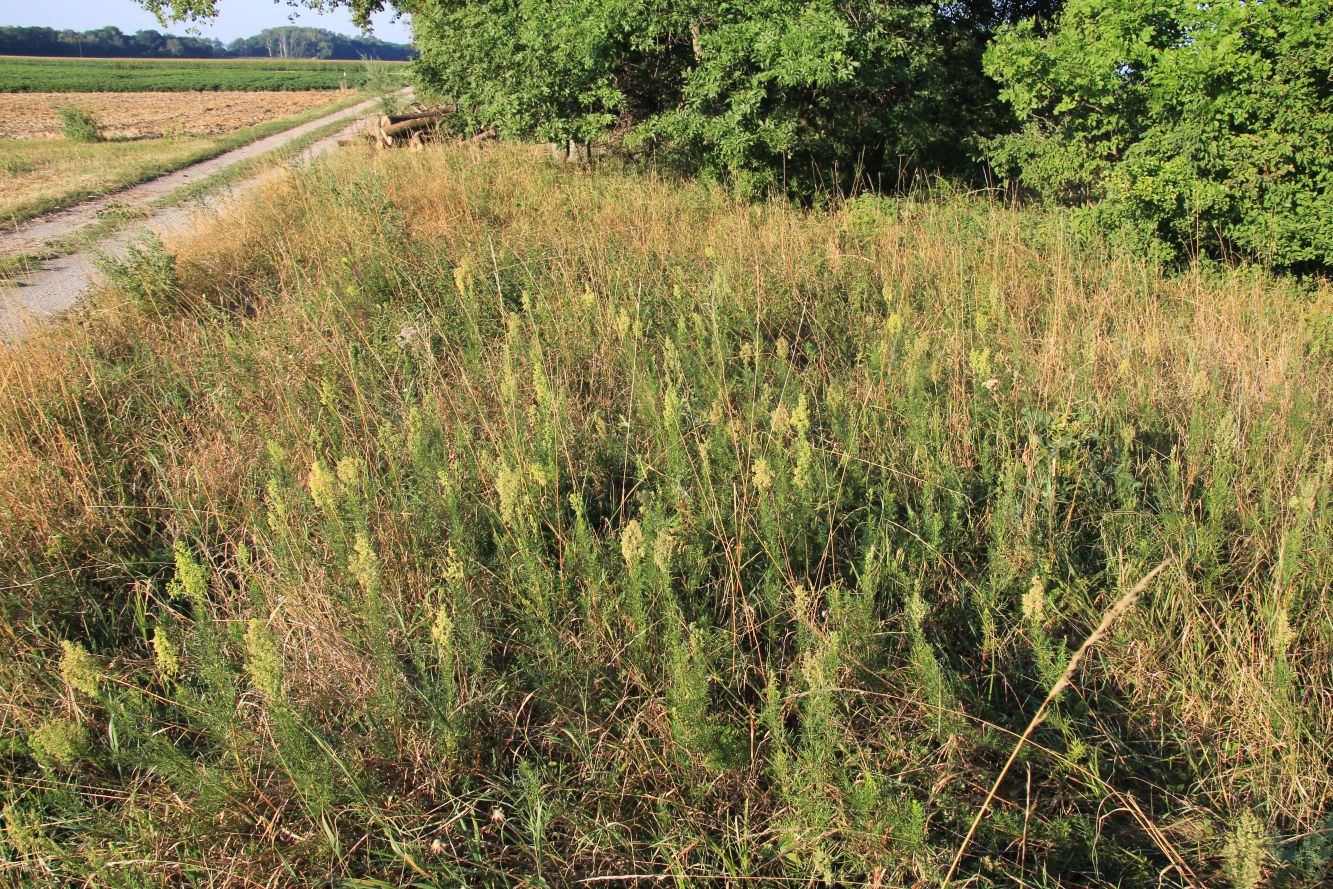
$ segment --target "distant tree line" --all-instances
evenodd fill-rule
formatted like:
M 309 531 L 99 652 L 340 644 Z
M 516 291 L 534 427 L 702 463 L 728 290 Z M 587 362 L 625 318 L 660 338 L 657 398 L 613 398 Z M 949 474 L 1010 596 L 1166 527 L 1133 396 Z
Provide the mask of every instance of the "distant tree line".
M 311 27 L 287 26 L 266 29 L 253 36 L 234 40 L 227 48 L 228 55 L 236 57 L 251 57 L 343 59 L 373 58 L 386 61 L 405 61 L 414 57 L 414 51 L 410 46 L 392 43 L 371 37 L 352 37 L 327 30 Z
M 160 58 L 303 58 L 345 60 L 368 58 L 390 61 L 408 60 L 414 56 L 411 47 L 370 37 L 354 37 L 314 27 L 286 26 L 266 29 L 255 35 L 224 44 L 217 39 L 167 34 L 147 29 L 128 34 L 113 26 L 82 32 L 41 27 L 2 26 L 0 30 L 0 55 L 75 57 Z

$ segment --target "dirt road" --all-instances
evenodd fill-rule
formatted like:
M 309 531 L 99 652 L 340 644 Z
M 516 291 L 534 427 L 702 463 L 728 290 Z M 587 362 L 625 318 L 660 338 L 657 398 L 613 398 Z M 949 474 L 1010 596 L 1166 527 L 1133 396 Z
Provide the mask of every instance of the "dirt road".
M 125 228 L 92 247 L 43 263 L 42 269 L 20 279 L 18 285 L 0 287 L 0 341 L 22 339 L 29 328 L 76 304 L 96 274 L 94 255 L 122 256 L 133 242 L 149 231 L 165 238 L 189 228 L 195 221 L 256 188 L 267 176 L 261 175 L 234 184 L 191 204 L 157 209 L 146 219 Z M 332 150 L 349 132 L 362 127 L 379 100 L 370 100 L 150 181 L 26 223 L 0 233 L 0 256 L 38 252 L 46 243 L 69 237 L 98 220 L 99 214 L 112 207 L 142 208 L 207 177 L 288 144 L 317 129 L 346 119 L 350 126 L 309 146 L 297 158 L 302 162 Z

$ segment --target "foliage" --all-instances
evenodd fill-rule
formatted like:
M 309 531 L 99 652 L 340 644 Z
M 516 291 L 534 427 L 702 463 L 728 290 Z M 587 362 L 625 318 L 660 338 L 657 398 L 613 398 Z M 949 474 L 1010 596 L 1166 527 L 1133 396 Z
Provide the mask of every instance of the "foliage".
M 726 191 L 673 178 L 545 163 L 527 148 L 503 145 L 401 153 L 348 152 L 271 184 L 198 240 L 132 252 L 77 320 L 0 356 L 0 666 L 5 878 L 19 885 L 401 886 L 628 885 L 936 885 L 1014 740 L 1100 615 L 1153 564 L 1168 568 L 1086 659 L 1013 768 L 964 859 L 959 884 L 1044 887 L 1326 885 L 1333 797 L 1333 615 L 1327 587 L 1333 572 L 1333 294 L 1243 268 L 1172 279 L 1071 232 L 1066 215 L 951 194 L 859 200 L 821 212 L 734 200 Z
M 135 0 L 138 4 L 156 15 L 161 22 L 211 20 L 218 15 L 218 0 Z M 346 6 L 351 10 L 354 24 L 363 29 L 370 28 L 372 14 L 385 10 L 386 0 L 289 0 L 290 5 L 303 5 L 312 9 L 323 10 L 333 7 Z M 406 12 L 414 12 L 419 0 L 404 0 L 396 5 Z
M 783 184 L 798 195 L 813 188 L 842 189 L 857 186 L 897 188 L 917 170 L 959 172 L 972 170 L 977 135 L 996 126 L 988 109 L 994 90 L 979 74 L 979 42 L 969 23 L 948 20 L 927 4 L 885 2 L 809 3 L 781 1 L 743 7 L 742 13 L 725 4 L 701 14 L 708 25 L 696 29 L 699 49 L 693 62 L 680 72 L 680 103 L 643 122 L 636 136 L 686 165 L 725 173 L 752 192 Z
M 401 113 L 404 98 L 400 91 L 404 85 L 403 70 L 398 66 L 364 59 L 362 63 L 362 82 L 364 90 L 379 97 L 379 104 L 382 112 L 387 115 Z
M 778 190 L 806 200 L 825 193 L 901 188 L 921 172 L 977 178 L 982 157 L 1046 199 L 1086 208 L 1079 221 L 1149 251 L 1157 259 L 1244 254 L 1276 268 L 1306 272 L 1333 268 L 1333 105 L 1330 0 L 1194 3 L 1183 0 L 956 0 L 934 3 L 911 0 L 765 0 L 756 4 L 654 4 L 636 0 L 579 0 L 555 5 L 528 0 L 420 1 L 395 5 L 413 15 L 420 85 L 459 106 L 466 123 L 557 145 L 585 157 L 588 142 L 612 132 L 676 168 L 730 179 L 748 196 Z M 189 20 L 216 15 L 217 0 L 141 0 L 160 15 Z M 305 0 L 309 6 L 348 5 L 361 22 L 386 6 L 384 0 Z
M 1156 248 L 1159 255 L 1241 252 L 1281 268 L 1333 267 L 1333 91 L 1328 75 L 1333 66 L 1333 5 L 1327 0 L 1284 0 L 1256 3 L 1233 0 L 1204 4 L 1180 0 L 1076 0 L 1067 5 L 1056 26 L 1043 35 L 1031 24 L 1020 24 L 1002 34 L 987 53 L 987 65 L 1023 125 L 1019 132 L 999 137 L 992 145 L 992 158 L 1046 198 L 1076 204 L 1094 204 L 1097 222 Z
M 410 47 L 377 39 L 371 36 L 350 36 L 319 28 L 292 26 L 268 28 L 253 36 L 237 39 L 225 46 L 219 40 L 160 33 L 151 29 L 143 29 L 128 35 L 113 26 L 82 32 L 41 27 L 0 26 L 0 55 L 95 58 L 188 58 L 263 57 L 356 60 L 364 58 L 404 61 L 412 58 Z
M 424 83 L 507 133 L 559 143 L 585 142 L 613 128 L 632 128 L 633 140 L 683 168 L 725 175 L 751 193 L 777 188 L 808 196 L 815 190 L 867 184 L 898 186 L 905 169 L 967 170 L 971 165 L 976 134 L 996 125 L 990 110 L 993 91 L 978 70 L 981 33 L 971 21 L 952 19 L 928 4 L 879 0 L 842 3 L 776 0 L 744 5 L 708 3 L 664 6 L 631 0 L 589 0 L 557 5 L 484 0 L 460 4 L 420 4 L 412 21 L 422 57 L 416 69 Z
M 318 59 L 404 61 L 409 60 L 413 54 L 411 47 L 381 40 L 368 35 L 354 37 L 319 28 L 292 26 L 265 29 L 256 35 L 235 40 L 227 48 L 228 55 L 235 57 L 264 57 Z
M 15 57 L 0 59 L 0 92 L 112 92 L 241 90 L 246 91 L 359 89 L 365 83 L 368 71 L 363 64 L 336 61 L 270 60 L 177 60 L 43 59 Z M 376 62 L 378 68 L 391 67 L 396 69 L 404 82 L 409 68 L 401 63 Z
M 89 110 L 70 106 L 57 109 L 63 135 L 71 141 L 82 143 L 96 143 L 104 140 L 101 128 L 95 116 Z
M 55 57 L 170 58 L 215 58 L 226 54 L 226 48 L 216 39 L 166 34 L 147 28 L 128 35 L 115 26 L 83 31 L 44 27 L 0 25 L 0 55 L 13 55 Z
M 32 756 L 38 764 L 48 767 L 71 767 L 84 755 L 89 744 L 89 734 L 85 727 L 77 723 L 62 719 L 58 719 L 41 725 L 32 732 L 29 740 Z
M 866 187 L 902 187 L 918 170 L 976 175 L 980 137 L 999 131 L 1006 119 L 997 111 L 994 86 L 980 71 L 980 54 L 991 28 L 1000 22 L 1049 14 L 1055 3 L 962 2 L 936 5 L 922 0 L 766 0 L 760 3 L 647 3 L 642 0 L 576 0 L 558 5 L 530 0 L 472 0 L 458 4 L 432 1 L 396 4 L 412 14 L 420 84 L 467 111 L 471 125 L 495 127 L 505 134 L 577 147 L 612 132 L 630 135 L 633 142 L 679 168 L 730 178 L 749 194 L 778 190 L 807 199 L 818 193 Z M 161 15 L 188 20 L 216 15 L 215 0 L 144 1 Z M 359 0 L 346 4 L 363 17 L 385 5 Z
M 619 117 L 626 99 L 618 81 L 635 41 L 634 26 L 642 20 L 631 1 L 558 3 L 485 1 L 459 4 L 429 4 L 413 17 L 414 36 L 423 56 L 415 68 L 424 84 L 468 110 L 478 123 L 497 125 L 507 134 L 563 143 L 571 139 L 584 142 L 607 130 Z M 653 86 L 670 89 L 671 73 L 663 70 Z

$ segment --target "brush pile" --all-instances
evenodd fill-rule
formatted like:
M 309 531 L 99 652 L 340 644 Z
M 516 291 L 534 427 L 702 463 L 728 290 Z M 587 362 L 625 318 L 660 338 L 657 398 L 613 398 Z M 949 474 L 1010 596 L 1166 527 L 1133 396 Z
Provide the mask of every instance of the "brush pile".
M 407 148 L 418 151 L 427 144 L 451 138 L 457 138 L 458 134 L 447 127 L 445 118 L 455 110 L 453 105 L 442 105 L 427 109 L 421 109 L 393 115 L 382 115 L 378 120 L 356 137 L 344 141 L 343 145 L 368 142 L 378 149 Z M 483 142 L 496 136 L 495 130 L 487 129 L 460 140 L 469 143 Z

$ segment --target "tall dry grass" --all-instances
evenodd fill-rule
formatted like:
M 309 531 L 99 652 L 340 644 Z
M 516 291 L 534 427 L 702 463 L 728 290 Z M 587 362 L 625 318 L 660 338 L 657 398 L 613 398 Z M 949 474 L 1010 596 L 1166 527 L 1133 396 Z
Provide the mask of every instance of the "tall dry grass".
M 1333 621 L 1330 612 L 1330 291 L 1233 268 L 1166 274 L 1069 232 L 1064 219 L 952 193 L 851 201 L 830 213 L 738 202 L 709 187 L 616 168 L 568 171 L 514 146 L 387 156 L 347 154 L 279 185 L 192 242 L 141 251 L 76 319 L 5 355 L 0 366 L 0 544 L 6 796 L 2 875 L 42 884 L 108 879 L 130 885 L 551 885 L 636 883 L 938 885 L 982 804 L 989 803 L 955 875 L 971 885 L 1310 885 L 1328 876 Z M 988 798 L 1013 744 L 1104 611 L 1160 562 L 1168 565 L 1085 659 Z

